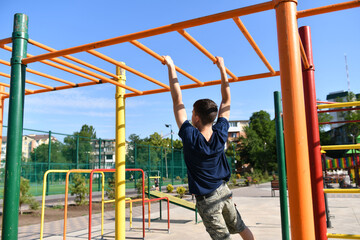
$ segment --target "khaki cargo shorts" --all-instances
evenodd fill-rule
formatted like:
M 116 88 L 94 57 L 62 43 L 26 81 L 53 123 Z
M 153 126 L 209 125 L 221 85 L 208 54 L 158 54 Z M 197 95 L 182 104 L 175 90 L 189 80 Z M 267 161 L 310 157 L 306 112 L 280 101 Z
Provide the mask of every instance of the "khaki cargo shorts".
M 204 224 L 206 228 L 206 230 L 210 235 L 213 240 L 230 240 L 230 234 L 241 233 L 246 227 L 232 199 L 232 192 L 228 187 L 226 183 L 223 183 L 219 188 L 215 190 L 215 194 L 207 198 L 201 200 L 197 200 L 196 206 Z

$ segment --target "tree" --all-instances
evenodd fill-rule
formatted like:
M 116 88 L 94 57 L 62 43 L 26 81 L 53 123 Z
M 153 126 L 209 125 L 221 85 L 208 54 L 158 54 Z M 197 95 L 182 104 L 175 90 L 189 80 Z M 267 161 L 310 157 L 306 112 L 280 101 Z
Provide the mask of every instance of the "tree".
M 352 139 L 352 143 L 356 143 L 356 139 L 358 135 L 359 137 L 360 131 L 360 122 L 355 122 L 351 123 L 347 123 L 346 126 L 347 133 L 351 136 L 348 136 Z M 360 120 L 360 111 L 358 110 L 352 110 L 345 112 L 345 114 L 344 119 L 348 121 L 353 121 Z M 350 102 L 353 102 L 354 100 L 359 101 L 360 99 L 360 95 L 354 96 L 356 95 L 352 92 L 349 92 L 347 100 Z M 350 107 L 349 109 L 353 108 L 354 107 Z
M 80 132 L 74 132 L 73 135 L 75 136 L 67 136 L 64 140 L 65 145 L 64 148 L 64 155 L 67 159 L 71 159 L 71 163 L 76 161 L 77 147 L 78 149 L 78 159 L 80 164 L 84 164 L 96 161 L 96 159 L 93 159 L 91 153 L 93 149 L 91 142 L 91 139 L 95 139 L 96 138 L 96 134 L 95 130 L 93 126 L 89 126 L 85 124 L 81 127 Z
M 253 113 L 251 117 L 250 116 L 249 126 L 244 128 L 245 133 L 247 137 L 240 137 L 240 158 L 245 160 L 247 162 L 251 163 L 254 167 L 263 171 L 271 171 L 277 169 L 276 143 L 275 121 L 270 119 L 270 115 L 265 111 L 261 110 L 261 111 Z
M 75 201 L 76 205 L 84 205 L 87 203 L 86 199 L 86 195 L 88 195 L 88 192 L 89 190 L 86 184 L 85 176 L 83 176 L 80 174 L 75 174 L 72 179 L 73 184 L 69 187 L 72 196 L 75 195 Z

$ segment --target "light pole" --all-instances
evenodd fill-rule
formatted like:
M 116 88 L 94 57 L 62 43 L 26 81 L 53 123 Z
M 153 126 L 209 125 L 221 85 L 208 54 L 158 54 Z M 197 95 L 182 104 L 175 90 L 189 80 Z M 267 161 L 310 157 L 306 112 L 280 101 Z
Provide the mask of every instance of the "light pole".
M 172 185 L 174 185 L 174 158 L 173 143 L 173 136 L 172 125 L 170 124 L 165 124 L 166 127 L 170 128 L 171 132 L 171 148 L 172 156 L 171 154 L 172 162 L 172 166 L 171 170 L 172 176 Z

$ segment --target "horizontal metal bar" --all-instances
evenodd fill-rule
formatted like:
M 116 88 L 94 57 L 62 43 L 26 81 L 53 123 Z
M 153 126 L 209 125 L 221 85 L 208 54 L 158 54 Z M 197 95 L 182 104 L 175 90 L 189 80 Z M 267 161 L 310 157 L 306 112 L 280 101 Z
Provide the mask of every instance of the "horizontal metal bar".
M 337 239 L 360 239 L 360 235 L 346 234 L 336 234 L 328 233 L 327 235 L 328 239 L 334 238 Z
M 233 20 L 243 34 L 246 39 L 247 39 L 249 43 L 253 48 L 257 54 L 260 58 L 271 73 L 275 74 L 275 71 L 267 60 L 258 46 L 248 31 L 245 26 L 240 19 L 241 18 L 235 17 Z
M 324 189 L 324 193 L 349 193 L 353 194 L 356 193 L 360 193 L 360 189 Z
M 351 1 L 342 3 L 329 5 L 321 7 L 310 9 L 299 11 L 297 13 L 297 18 L 302 18 L 316 15 L 338 11 L 353 8 L 360 7 L 360 1 L 358 0 L 354 0 L 356 1 Z
M 148 37 L 162 34 L 179 30 L 193 27 L 211 23 L 228 19 L 235 17 L 242 16 L 273 9 L 273 1 L 269 1 L 267 2 L 258 4 L 236 9 L 211 15 L 206 16 L 185 21 L 167 25 L 143 31 L 125 35 L 113 38 L 87 44 L 65 49 L 50 53 L 43 54 L 36 56 L 24 59 L 22 63 L 27 64 L 39 61 L 76 53 L 90 50 L 113 45 L 125 42 L 128 42 L 132 40 L 136 40 Z
M 321 146 L 321 150 L 341 150 L 356 149 L 360 149 L 360 144 L 353 144 L 349 145 L 333 145 Z
M 338 103 L 330 104 L 317 105 L 318 110 L 319 109 L 336 108 L 347 107 L 360 106 L 360 101 L 355 101 L 353 102 L 342 102 Z
M 356 107 L 354 108 L 348 108 L 342 109 L 344 108 L 339 109 L 335 109 L 325 110 L 318 111 L 318 113 L 322 113 L 333 112 L 338 112 L 349 111 L 360 110 L 360 107 Z
M 360 120 L 345 120 L 347 121 L 342 121 L 328 122 L 319 122 L 320 125 L 334 124 L 349 123 L 353 123 L 360 122 Z
M 149 48 L 139 42 L 135 40 L 131 41 L 130 42 L 130 43 L 144 51 L 158 60 L 162 63 L 164 64 L 164 57 L 160 56 L 160 55 L 153 51 Z M 202 82 L 191 75 L 183 70 L 176 66 L 175 65 L 175 70 L 185 76 L 201 85 L 203 85 L 203 82 Z
M 130 72 L 136 75 L 154 83 L 162 87 L 170 89 L 170 88 L 168 85 L 164 84 L 159 81 L 144 74 L 126 65 L 107 56 L 101 53 L 94 50 L 89 50 L 87 52 L 101 59 L 113 64 Z
M 178 30 L 179 34 L 180 34 L 192 44 L 200 51 L 206 56 L 215 64 L 217 61 L 216 57 L 212 55 L 209 51 L 198 42 L 188 33 L 185 30 L 181 29 L 183 30 Z M 236 75 L 231 72 L 228 68 L 225 68 L 228 75 L 229 75 L 235 80 L 237 79 Z
M 68 55 L 63 56 L 63 57 L 70 60 L 85 66 L 97 71 L 105 74 L 114 78 L 117 78 L 117 75 L 102 69 L 86 62 L 74 57 L 69 55 Z M 35 41 L 31 39 L 29 39 L 28 42 L 38 47 L 48 51 L 53 52 L 57 51 L 57 50 L 45 45 Z
M 235 82 L 251 80 L 265 78 L 279 76 L 281 72 L 277 71 L 274 76 L 272 73 L 264 73 L 239 77 L 238 76 L 237 80 L 229 79 L 230 82 Z M 214 81 L 210 81 L 206 82 L 205 81 L 203 86 L 199 86 L 198 84 L 193 84 L 179 86 L 182 90 L 196 88 L 210 86 L 217 85 L 221 84 L 221 80 L 216 80 Z M 162 88 L 164 89 L 159 89 L 143 91 L 142 95 L 149 95 L 158 93 L 169 92 L 169 90 Z M 126 96 L 124 97 L 133 97 L 140 96 L 134 93 L 129 93 L 124 95 Z
M 0 41 L 0 45 L 3 44 L 8 44 L 12 42 L 12 38 L 10 36 L 9 38 L 1 39 Z

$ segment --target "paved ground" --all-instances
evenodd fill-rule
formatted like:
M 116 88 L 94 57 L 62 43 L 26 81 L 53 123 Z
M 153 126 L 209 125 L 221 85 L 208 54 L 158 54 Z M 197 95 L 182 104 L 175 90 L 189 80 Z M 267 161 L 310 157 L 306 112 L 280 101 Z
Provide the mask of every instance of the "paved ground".
M 245 187 L 233 190 L 234 195 L 233 199 L 246 223 L 253 232 L 257 240 L 281 240 L 280 206 L 279 202 L 278 191 L 276 193 L 276 197 L 271 197 L 270 188 L 270 183 L 255 186 Z M 168 233 L 166 220 L 167 212 L 163 211 L 164 220 L 152 220 L 151 225 L 151 230 L 146 232 L 146 239 L 157 240 L 210 239 L 202 223 L 195 224 L 195 215 L 192 211 L 172 205 L 170 211 L 170 233 Z M 331 218 L 332 228 L 328 229 L 328 232 L 337 233 L 360 234 L 360 194 L 342 194 L 338 195 L 332 194 L 328 194 L 328 200 Z M 88 216 L 73 218 L 68 220 L 67 239 L 72 240 L 88 239 Z M 130 230 L 129 221 L 129 214 L 127 211 L 126 232 L 126 239 L 142 239 L 141 208 L 137 207 L 134 210 L 133 230 Z M 57 240 L 62 239 L 63 220 L 45 224 L 44 239 L 49 240 Z M 39 234 L 40 224 L 33 225 L 19 228 L 19 239 L 39 239 Z M 104 228 L 105 234 L 103 239 L 114 239 L 114 213 L 107 212 L 106 219 Z M 101 239 L 100 226 L 100 215 L 98 214 L 93 216 L 92 239 Z M 159 216 L 159 211 L 158 204 L 152 204 L 151 211 L 151 218 L 154 219 Z M 234 235 L 232 239 L 241 239 L 239 235 Z M 163 210 L 166 209 L 163 203 Z

